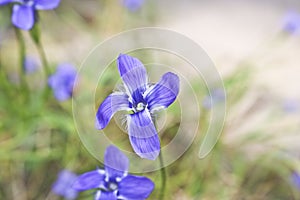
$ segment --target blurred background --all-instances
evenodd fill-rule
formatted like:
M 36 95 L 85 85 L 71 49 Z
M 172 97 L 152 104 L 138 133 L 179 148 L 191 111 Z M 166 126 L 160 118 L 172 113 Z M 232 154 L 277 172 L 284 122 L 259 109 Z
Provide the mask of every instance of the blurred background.
M 222 0 L 202 1 L 190 0 L 186 1 L 130 0 L 62 0 L 58 8 L 54 10 L 39 12 L 38 23 L 40 27 L 41 39 L 49 66 L 53 73 L 59 63 L 70 63 L 78 69 L 88 54 L 97 44 L 114 35 L 126 30 L 143 27 L 158 27 L 170 29 L 185 35 L 193 40 L 203 48 L 214 63 L 223 80 L 226 91 L 226 100 L 224 94 L 209 95 L 204 85 L 195 86 L 201 112 L 200 124 L 197 136 L 189 149 L 178 160 L 167 167 L 168 178 L 167 183 L 166 199 L 182 200 L 199 199 L 212 200 L 216 199 L 293 200 L 300 199 L 300 95 L 299 91 L 300 55 L 300 0 Z M 56 181 L 60 180 L 63 170 L 68 170 L 66 179 L 102 166 L 83 146 L 78 136 L 73 119 L 71 99 L 59 103 L 51 94 L 45 98 L 44 92 L 47 87 L 47 80 L 44 76 L 42 60 L 39 51 L 28 31 L 21 31 L 26 48 L 26 56 L 31 57 L 36 66 L 32 74 L 20 69 L 20 43 L 10 19 L 11 6 L 0 6 L 0 67 L 1 73 L 0 92 L 0 199 L 93 199 L 93 191 L 88 191 L 77 194 L 61 194 L 53 189 Z M 199 147 L 209 123 L 211 108 L 220 103 L 226 103 L 227 109 L 224 126 L 220 139 L 210 154 L 203 159 L 198 159 Z M 175 116 L 161 139 L 163 145 L 172 139 L 174 131 L 180 122 L 180 116 Z M 160 185 L 160 175 L 158 171 L 144 174 L 156 183 L 156 188 L 148 199 L 157 199 Z M 105 98 L 114 88 L 114 83 L 109 81 L 101 89 Z M 25 90 L 21 85 L 24 78 L 29 87 Z M 107 74 L 107 80 L 114 79 L 115 74 Z M 97 101 L 95 107 L 101 103 Z

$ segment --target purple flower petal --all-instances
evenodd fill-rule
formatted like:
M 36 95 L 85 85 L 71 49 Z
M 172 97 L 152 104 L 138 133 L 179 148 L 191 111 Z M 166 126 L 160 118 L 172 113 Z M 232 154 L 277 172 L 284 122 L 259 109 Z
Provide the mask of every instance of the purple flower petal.
M 294 11 L 289 11 L 291 12 L 288 12 L 284 18 L 284 22 L 283 29 L 288 32 L 294 34 L 299 33 L 300 31 L 300 14 L 298 12 Z
M 72 187 L 77 190 L 81 191 L 82 190 L 87 190 L 97 188 L 104 188 L 105 178 L 105 174 L 104 170 L 99 170 L 101 169 L 97 170 L 96 170 L 85 173 L 81 175 L 80 175 L 74 183 Z
M 136 58 L 124 54 L 120 54 L 117 60 L 118 69 L 124 83 L 130 94 L 132 94 L 137 90 L 141 91 L 139 92 L 144 92 L 146 88 L 148 81 L 147 73 L 145 68 L 143 64 Z
M 123 110 L 125 110 L 129 108 L 128 96 L 126 94 L 120 93 L 112 93 L 103 101 L 99 107 L 97 112 L 96 115 L 95 125 L 97 129 L 102 129 L 106 127 L 114 114 L 115 113 L 118 111 Z
M 283 103 L 283 105 L 282 106 L 284 111 L 288 113 L 296 113 L 299 109 L 299 105 L 300 107 L 299 101 L 295 99 L 286 99 Z
M 144 0 L 123 0 L 122 2 L 124 6 L 128 9 L 133 12 L 136 11 L 141 8 L 144 3 Z
M 66 90 L 63 88 L 60 87 L 56 89 L 54 93 L 55 98 L 59 101 L 64 101 L 70 98 L 71 94 L 71 92 L 67 90 Z
M 300 175 L 298 173 L 294 172 L 293 173 L 291 176 L 291 180 L 293 185 L 299 189 L 300 189 Z
M 97 192 L 95 196 L 95 200 L 117 200 L 117 196 L 115 192 L 112 192 L 100 191 L 101 190 L 97 191 Z
M 149 88 L 145 93 L 145 98 L 148 105 L 149 110 L 152 111 L 157 108 L 164 108 L 168 107 L 171 103 L 173 103 L 177 96 L 179 91 L 179 78 L 176 74 L 169 72 L 165 74 L 164 74 L 159 82 L 152 87 Z
M 106 150 L 104 158 L 105 170 L 106 174 L 107 172 L 108 177 L 115 180 L 116 177 L 121 178 L 128 173 L 129 161 L 127 157 L 117 148 L 113 146 L 109 146 Z
M 159 154 L 160 150 L 160 142 L 158 137 L 157 132 L 151 118 L 149 111 L 145 109 L 145 110 L 128 116 L 128 131 L 131 144 L 134 150 L 140 157 L 152 160 L 155 160 Z
M 149 179 L 145 177 L 128 175 L 119 183 L 119 193 L 118 198 L 123 199 L 137 200 L 149 198 L 147 197 L 150 195 L 154 188 L 154 183 Z
M 68 99 L 72 96 L 73 92 L 73 88 L 75 81 L 76 75 L 77 73 L 75 67 L 70 64 L 66 63 L 64 64 L 60 64 L 57 68 L 56 73 L 49 77 L 48 82 L 49 86 L 51 87 L 54 92 L 54 94 L 55 98 L 59 101 L 64 101 Z
M 32 28 L 34 24 L 34 10 L 33 5 L 26 5 L 28 4 L 21 5 L 17 4 L 13 6 L 12 21 L 13 24 L 17 27 L 24 30 L 28 30 Z
M 75 181 L 77 177 L 76 174 L 73 173 L 67 170 L 63 170 L 58 174 L 58 178 L 52 187 L 52 190 L 55 194 L 60 195 L 70 200 L 76 199 L 77 196 L 79 192 L 72 188 L 72 186 Z
M 10 3 L 15 2 L 15 0 L 0 0 L 0 6 Z
M 39 10 L 47 10 L 56 8 L 58 6 L 60 2 L 60 0 L 35 0 L 35 8 Z
M 26 74 L 29 74 L 34 73 L 38 68 L 38 64 L 39 66 L 37 59 L 34 57 L 30 56 L 26 56 L 24 63 L 24 70 Z

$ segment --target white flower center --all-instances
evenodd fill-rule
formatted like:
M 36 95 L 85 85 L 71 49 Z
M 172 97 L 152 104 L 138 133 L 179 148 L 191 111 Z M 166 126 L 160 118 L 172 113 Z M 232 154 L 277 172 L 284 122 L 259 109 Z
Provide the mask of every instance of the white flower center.
M 144 103 L 141 102 L 137 104 L 136 109 L 137 111 L 141 111 L 145 109 L 145 107 L 146 107 Z
M 118 187 L 118 185 L 117 184 L 113 182 L 109 182 L 108 187 L 109 190 L 112 191 L 116 190 Z

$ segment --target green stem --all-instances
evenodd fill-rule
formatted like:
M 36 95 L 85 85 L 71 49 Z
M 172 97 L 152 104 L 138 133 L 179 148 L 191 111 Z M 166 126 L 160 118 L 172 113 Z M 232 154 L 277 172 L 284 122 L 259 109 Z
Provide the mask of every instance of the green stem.
M 36 46 L 39 53 L 45 73 L 47 79 L 51 74 L 51 73 L 46 56 L 41 40 L 41 34 L 38 23 L 35 23 L 35 24 L 31 31 L 30 30 L 30 35 Z
M 162 156 L 162 151 L 160 151 L 159 158 L 160 165 L 161 181 L 161 186 L 158 200 L 163 200 L 165 196 L 166 185 L 167 179 L 167 174 L 166 169 L 164 165 L 163 154 Z M 152 119 L 154 123 L 154 125 L 157 131 L 157 126 L 155 118 L 152 118 Z
M 159 197 L 159 200 L 163 200 L 164 198 L 166 186 L 166 182 L 167 178 L 166 173 L 166 168 L 164 167 L 164 163 L 162 153 L 161 151 L 159 155 L 160 166 L 161 180 L 162 180 L 161 185 Z
M 20 54 L 19 63 L 20 68 L 19 70 L 19 74 L 21 82 L 21 86 L 20 87 L 26 91 L 24 92 L 28 92 L 28 85 L 25 78 L 24 70 L 25 58 L 26 54 L 26 50 L 24 38 L 21 32 L 18 28 L 14 27 L 15 32 L 19 46 L 20 51 L 19 54 Z
M 1 58 L 2 60 L 1 51 L 1 46 L 0 48 L 0 78 L 1 84 L 7 92 L 8 90 L 9 92 L 8 86 L 8 82 L 7 77 L 4 71 L 4 67 L 3 69 Z
M 36 44 L 41 58 L 44 68 L 45 73 L 47 77 L 48 78 L 51 74 L 51 72 L 47 61 L 45 52 L 43 47 L 41 43 L 37 43 L 39 44 Z
M 30 35 L 36 46 L 39 53 L 40 58 L 42 62 L 43 67 L 46 79 L 47 82 L 48 78 L 51 74 L 51 70 L 50 70 L 48 62 L 46 56 L 41 40 L 41 34 L 38 23 L 36 22 L 34 26 L 30 31 Z M 43 97 L 45 100 L 48 99 L 50 93 L 50 89 L 49 87 L 45 87 L 45 89 L 43 93 Z

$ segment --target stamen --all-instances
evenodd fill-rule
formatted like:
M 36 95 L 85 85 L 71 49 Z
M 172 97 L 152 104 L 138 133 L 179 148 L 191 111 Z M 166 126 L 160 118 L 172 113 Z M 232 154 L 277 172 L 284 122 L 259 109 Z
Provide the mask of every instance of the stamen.
M 141 111 L 145 109 L 145 104 L 141 102 L 137 104 L 136 109 L 137 111 Z
M 117 184 L 113 182 L 109 182 L 108 185 L 108 189 L 111 191 L 113 191 L 117 189 L 118 187 L 118 185 Z

